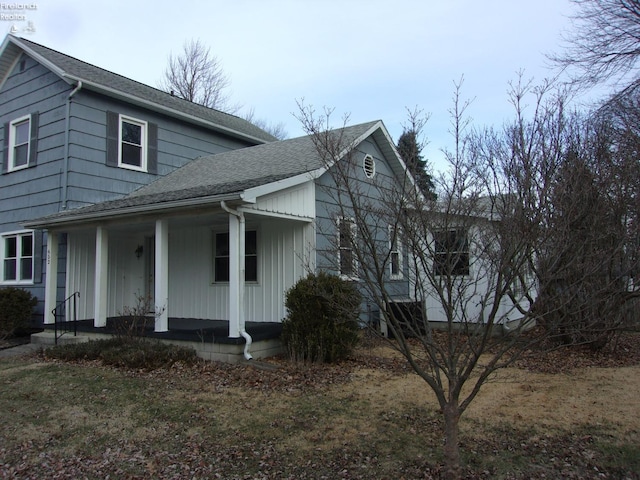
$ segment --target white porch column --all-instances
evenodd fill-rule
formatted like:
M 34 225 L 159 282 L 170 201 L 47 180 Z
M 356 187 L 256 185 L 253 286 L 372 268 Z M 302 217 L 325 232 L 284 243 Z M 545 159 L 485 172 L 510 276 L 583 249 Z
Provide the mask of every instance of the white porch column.
M 56 321 L 52 311 L 56 306 L 57 300 L 57 282 L 58 260 L 58 234 L 48 230 L 47 235 L 46 270 L 45 279 L 44 324 L 52 324 Z
M 243 302 L 244 284 L 244 224 L 237 215 L 230 213 L 229 216 L 229 337 L 240 337 L 242 328 L 244 324 L 243 312 L 244 308 Z
M 107 322 L 108 275 L 108 232 L 103 226 L 98 226 L 96 232 L 95 284 L 94 301 L 94 327 L 105 327 Z
M 155 312 L 156 316 L 155 323 L 155 332 L 164 332 L 168 331 L 168 293 L 169 271 L 169 258 L 168 254 L 169 240 L 168 231 L 168 219 L 157 219 L 155 227 Z

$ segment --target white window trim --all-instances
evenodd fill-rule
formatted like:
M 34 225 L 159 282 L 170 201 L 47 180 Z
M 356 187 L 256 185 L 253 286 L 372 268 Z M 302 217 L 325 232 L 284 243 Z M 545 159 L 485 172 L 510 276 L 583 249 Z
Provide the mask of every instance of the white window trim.
M 118 127 L 118 167 L 143 172 L 147 172 L 148 169 L 147 164 L 147 149 L 148 127 L 148 122 L 121 114 L 119 114 Z M 141 127 L 141 165 L 140 167 L 122 162 L 122 146 L 123 142 L 122 135 L 122 127 L 124 121 Z
M 350 222 L 352 239 L 354 244 L 357 240 L 357 226 L 354 217 L 338 217 L 337 220 L 337 261 L 337 268 L 340 278 L 347 280 L 356 280 L 359 278 L 358 274 L 359 266 L 353 245 L 351 248 L 352 256 L 352 274 L 346 274 L 342 272 L 342 253 L 343 248 L 341 244 L 341 226 L 342 222 L 346 221 Z
M 258 285 L 260 282 L 260 234 L 259 229 L 255 228 L 245 229 L 245 243 L 246 241 L 246 234 L 250 232 L 255 232 L 256 236 L 256 254 L 247 254 L 245 248 L 245 285 Z M 223 256 L 218 257 L 217 252 L 217 235 L 222 234 L 229 234 L 229 231 L 218 230 L 220 231 L 212 231 L 212 251 L 211 274 L 211 285 L 229 285 L 229 280 L 216 280 L 216 258 L 230 258 Z M 256 280 L 246 280 L 246 261 L 247 257 L 256 257 Z
M 35 236 L 33 230 L 23 230 L 19 231 L 5 232 L 0 235 L 0 285 L 34 285 L 34 280 L 36 255 L 35 254 Z M 32 241 L 32 253 L 31 257 L 32 261 L 31 268 L 31 278 L 26 280 L 19 280 L 20 266 L 20 261 L 22 258 L 20 249 L 21 247 L 21 242 L 19 241 L 22 237 L 30 234 Z M 5 247 L 6 238 L 17 237 L 16 254 L 16 280 L 5 280 L 5 259 L 6 245 Z
M 8 162 L 7 171 L 9 172 L 21 170 L 29 167 L 29 162 L 31 150 L 31 124 L 32 120 L 30 114 L 12 120 L 9 124 Z M 17 124 L 21 123 L 28 120 L 29 130 L 27 144 L 27 161 L 24 165 L 16 166 L 15 163 L 15 155 L 16 137 L 15 133 Z
M 401 237 L 402 239 L 402 231 L 400 228 L 396 228 L 392 225 L 388 225 L 388 234 L 390 254 L 389 261 L 389 268 L 390 278 L 393 280 L 401 280 L 404 278 L 403 271 L 404 264 L 402 244 Z M 392 258 L 395 252 L 398 256 L 398 274 L 393 274 L 393 262 Z M 395 246 L 393 243 L 394 229 L 396 233 L 395 238 Z

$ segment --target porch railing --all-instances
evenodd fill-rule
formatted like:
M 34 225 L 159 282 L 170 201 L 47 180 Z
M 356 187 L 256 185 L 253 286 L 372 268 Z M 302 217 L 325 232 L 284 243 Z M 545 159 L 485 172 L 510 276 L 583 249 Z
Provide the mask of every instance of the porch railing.
M 59 338 L 66 333 L 70 333 L 69 324 L 73 324 L 73 335 L 77 337 L 77 301 L 81 294 L 77 291 L 64 300 L 58 303 L 52 311 L 55 320 L 54 324 L 55 340 L 56 346 Z M 67 320 L 67 314 L 69 317 Z

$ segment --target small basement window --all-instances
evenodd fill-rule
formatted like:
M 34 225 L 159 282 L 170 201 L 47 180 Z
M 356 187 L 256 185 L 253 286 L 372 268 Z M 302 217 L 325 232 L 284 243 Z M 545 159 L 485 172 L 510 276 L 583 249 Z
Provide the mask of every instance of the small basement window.
M 367 178 L 372 178 L 375 176 L 376 170 L 376 166 L 374 158 L 370 155 L 366 154 L 363 160 L 363 169 L 365 174 Z

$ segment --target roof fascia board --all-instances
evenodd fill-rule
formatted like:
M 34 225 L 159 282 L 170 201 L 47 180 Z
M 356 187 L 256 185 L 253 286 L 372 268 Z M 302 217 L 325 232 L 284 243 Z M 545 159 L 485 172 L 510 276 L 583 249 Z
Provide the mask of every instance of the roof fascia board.
M 9 36 L 7 38 L 40 63 L 60 77 L 66 82 L 71 85 L 81 80 L 85 87 L 101 92 L 113 97 L 125 99 L 129 102 L 135 103 L 157 111 L 165 112 L 173 116 L 186 119 L 193 123 L 200 124 L 231 135 L 240 138 L 250 140 L 259 144 L 269 143 L 268 141 L 246 134 L 237 131 L 183 112 L 178 111 L 118 90 L 72 75 L 70 75 L 53 63 L 31 49 L 17 38 Z
M 326 169 L 322 168 L 310 172 L 306 172 L 298 175 L 248 189 L 242 195 L 243 199 L 251 199 L 255 202 L 256 198 L 295 186 L 318 178 Z
M 347 145 L 339 152 L 338 156 L 322 167 L 315 170 L 311 173 L 315 176 L 312 178 L 317 178 L 326 172 L 332 167 L 334 166 L 336 162 L 342 159 L 350 152 L 355 149 L 355 147 L 361 143 L 374 132 L 383 125 L 382 122 L 378 121 L 364 133 L 355 139 Z
M 340 153 L 338 158 L 341 159 L 345 156 L 357 146 L 374 133 L 377 129 L 382 127 L 382 124 L 379 120 L 360 136 L 353 140 L 351 144 L 346 146 Z
M 393 157 L 391 160 L 395 161 L 400 167 L 400 169 L 394 169 L 395 173 L 401 175 L 406 175 L 410 181 L 413 188 L 418 188 L 414 178 L 410 175 L 407 167 L 398 152 L 387 130 L 382 121 L 378 121 L 365 132 L 354 140 L 351 145 L 346 146 L 340 153 L 339 159 L 341 159 L 357 146 L 370 136 L 374 135 L 379 132 L 383 135 L 384 140 L 387 144 Z M 327 167 L 323 170 L 326 171 Z
M 240 193 L 233 194 L 218 195 L 159 203 L 155 203 L 141 206 L 127 207 L 110 210 L 75 215 L 71 217 L 56 218 L 48 220 L 38 220 L 23 222 L 24 228 L 44 228 L 77 224 L 99 220 L 115 219 L 120 218 L 153 213 L 169 213 L 176 210 L 201 206 L 224 201 L 228 202 L 233 201 L 242 201 L 242 197 Z
M 72 84 L 73 82 L 69 80 L 64 71 L 56 65 L 34 51 L 28 46 L 21 42 L 19 38 L 15 37 L 9 37 L 15 45 L 19 46 L 22 50 L 61 78 L 68 83 Z
M 282 219 L 296 221 L 306 223 L 312 223 L 314 218 L 303 216 L 298 216 L 294 215 L 255 209 L 251 208 L 242 207 L 238 210 L 242 212 L 242 213 L 265 217 Z

